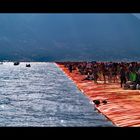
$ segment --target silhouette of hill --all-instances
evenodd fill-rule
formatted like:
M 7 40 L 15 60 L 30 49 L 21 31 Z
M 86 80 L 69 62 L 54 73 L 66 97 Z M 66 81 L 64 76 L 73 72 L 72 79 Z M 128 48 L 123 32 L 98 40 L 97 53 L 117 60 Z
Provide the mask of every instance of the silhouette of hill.
M 131 14 L 0 14 L 0 60 L 7 60 L 16 61 L 14 60 L 23 61 L 67 61 L 72 60 L 76 61 L 89 60 L 106 60 L 110 61 L 115 60 L 139 60 L 140 52 L 140 20 L 135 16 Z

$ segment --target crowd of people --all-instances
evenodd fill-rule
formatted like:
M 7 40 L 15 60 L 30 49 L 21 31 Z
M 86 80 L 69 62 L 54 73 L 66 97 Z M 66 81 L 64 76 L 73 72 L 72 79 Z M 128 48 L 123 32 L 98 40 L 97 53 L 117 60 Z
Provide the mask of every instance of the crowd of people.
M 82 80 L 92 80 L 96 83 L 100 82 L 98 81 L 102 81 L 105 83 L 103 84 L 110 83 L 115 83 L 119 82 L 121 87 L 125 89 L 140 89 L 140 63 L 136 62 L 98 62 L 94 61 L 92 62 L 59 62 L 59 63 L 64 65 L 69 71 L 71 73 L 76 70 L 79 74 L 83 75 L 86 77 Z

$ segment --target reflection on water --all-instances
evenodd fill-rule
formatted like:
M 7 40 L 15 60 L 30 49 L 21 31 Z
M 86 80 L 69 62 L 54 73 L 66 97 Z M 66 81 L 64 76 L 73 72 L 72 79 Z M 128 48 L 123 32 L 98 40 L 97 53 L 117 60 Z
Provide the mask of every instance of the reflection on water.
M 14 66 L 13 63 L 7 63 L 0 65 L 0 126 L 113 126 L 111 122 L 107 121 L 105 117 L 97 113 L 94 109 L 93 104 L 90 104 L 89 101 L 76 87 L 63 73 L 56 65 L 55 63 L 31 63 L 31 67 L 26 67 L 26 63 L 21 63 L 17 66 Z

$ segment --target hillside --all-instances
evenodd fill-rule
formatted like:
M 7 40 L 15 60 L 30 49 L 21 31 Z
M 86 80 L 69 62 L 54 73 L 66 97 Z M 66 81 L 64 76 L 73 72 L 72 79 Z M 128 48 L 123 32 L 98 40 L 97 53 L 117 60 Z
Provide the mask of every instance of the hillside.
M 22 61 L 63 61 L 72 60 L 76 61 L 85 60 L 139 60 L 140 52 L 140 20 L 132 14 L 0 14 L 0 60 L 9 60 L 13 61 L 17 60 Z

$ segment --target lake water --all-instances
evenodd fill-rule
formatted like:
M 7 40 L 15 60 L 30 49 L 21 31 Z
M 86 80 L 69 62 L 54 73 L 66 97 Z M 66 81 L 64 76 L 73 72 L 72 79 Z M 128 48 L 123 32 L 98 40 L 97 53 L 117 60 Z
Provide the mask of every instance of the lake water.
M 113 124 L 95 110 L 94 105 L 81 93 L 70 79 L 59 69 L 55 63 L 44 63 L 34 62 L 30 63 L 32 67 L 25 67 L 26 63 L 21 63 L 17 66 L 15 66 L 10 62 L 6 62 L 0 66 L 0 126 L 60 126 L 94 126 L 92 127 L 101 126 L 113 126 Z

